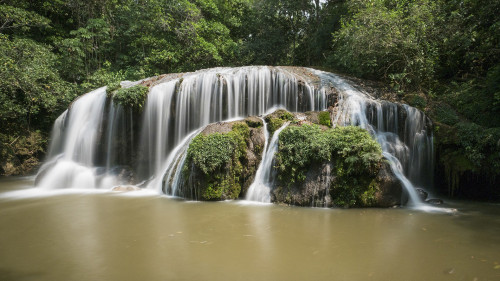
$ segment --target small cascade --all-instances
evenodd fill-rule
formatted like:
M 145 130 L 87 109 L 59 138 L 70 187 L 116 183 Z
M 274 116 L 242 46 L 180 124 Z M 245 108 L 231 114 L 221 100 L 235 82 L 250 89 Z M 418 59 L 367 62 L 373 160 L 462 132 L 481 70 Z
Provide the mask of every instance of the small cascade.
M 403 106 L 389 102 L 376 100 L 364 93 L 354 88 L 344 80 L 332 74 L 315 71 L 318 75 L 322 77 L 324 81 L 329 81 L 340 91 L 341 95 L 338 102 L 337 111 L 334 118 L 334 125 L 354 125 L 359 126 L 369 131 L 381 145 L 384 157 L 389 161 L 392 171 L 401 182 L 409 196 L 409 204 L 415 206 L 419 205 L 421 200 L 415 190 L 415 184 L 432 175 L 433 152 L 432 143 L 432 132 L 429 128 L 425 115 L 417 109 L 405 105 Z M 403 132 L 401 131 L 400 118 L 404 118 Z
M 182 168 L 184 165 L 187 154 L 188 149 L 192 139 L 201 132 L 204 128 L 201 128 L 190 134 L 178 145 L 171 152 L 166 160 L 163 164 L 162 172 L 158 174 L 161 176 L 156 177 L 148 184 L 148 188 L 153 189 L 165 194 L 173 196 L 179 196 L 178 192 L 179 182 L 180 181 Z
M 403 106 L 407 114 L 405 122 L 404 142 L 409 146 L 409 162 L 405 167 L 405 175 L 408 175 L 408 179 L 415 185 L 421 187 L 431 187 L 433 182 L 434 161 L 433 144 L 432 134 L 429 134 L 430 129 L 429 120 L 422 112 L 417 109 L 404 104 Z
M 105 174 L 96 167 L 96 162 L 98 146 L 97 143 L 102 138 L 101 133 L 101 127 L 106 99 L 106 93 L 105 88 L 100 88 L 85 95 L 76 100 L 69 109 L 60 116 L 55 124 L 53 131 L 53 138 L 49 153 L 48 161 L 40 170 L 39 175 L 43 173 L 43 178 L 36 184 L 40 187 L 50 189 L 58 189 L 71 187 L 76 188 L 99 188 L 100 184 L 109 181 L 102 175 Z
M 268 146 L 269 135 L 266 123 L 263 119 L 265 135 L 266 140 L 263 152 L 263 156 L 256 173 L 254 182 L 252 183 L 247 192 L 246 200 L 267 203 L 271 202 L 270 192 L 272 187 L 273 180 L 272 176 L 273 170 L 273 162 L 274 156 L 278 149 L 278 141 L 280 132 L 288 126 L 290 122 L 287 122 L 278 129 L 274 133 L 270 142 Z
M 143 116 L 141 147 L 143 156 L 139 169 L 139 173 L 146 179 L 151 176 L 162 172 L 164 168 L 163 164 L 169 155 L 171 148 L 171 117 L 172 97 L 174 96 L 177 83 L 175 80 L 160 84 L 151 88 L 146 104 Z

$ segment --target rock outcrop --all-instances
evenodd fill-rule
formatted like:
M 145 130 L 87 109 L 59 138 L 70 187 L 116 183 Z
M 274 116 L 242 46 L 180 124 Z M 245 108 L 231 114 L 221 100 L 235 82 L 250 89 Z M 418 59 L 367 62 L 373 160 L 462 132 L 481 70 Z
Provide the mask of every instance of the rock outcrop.
M 250 117 L 242 121 L 228 122 L 220 122 L 208 125 L 198 136 L 194 138 L 188 150 L 187 160 L 184 167 L 184 182 L 181 188 L 181 193 L 183 197 L 190 199 L 209 201 L 236 199 L 243 195 L 254 180 L 255 174 L 262 157 L 262 152 L 265 142 L 264 129 L 262 121 L 255 117 Z
M 393 173 L 387 161 L 382 158 L 380 146 L 366 131 L 358 127 L 346 127 L 330 128 L 323 115 L 329 116 L 329 111 L 292 114 L 281 109 L 264 117 L 271 133 L 285 122 L 291 122 L 290 130 L 306 129 L 305 135 L 312 138 L 302 140 L 289 134 L 285 136 L 285 140 L 279 143 L 283 146 L 275 156 L 275 164 L 277 171 L 271 191 L 271 201 L 275 203 L 302 206 L 329 207 L 391 207 L 402 203 L 402 186 Z M 190 144 L 186 163 L 183 169 L 184 179 L 181 196 L 190 199 L 211 201 L 233 199 L 244 196 L 253 181 L 262 156 L 265 142 L 264 127 L 260 118 L 250 117 L 241 121 L 215 123 L 208 126 Z M 291 151 L 286 140 L 305 145 L 302 151 Z M 322 157 L 316 157 L 316 152 Z

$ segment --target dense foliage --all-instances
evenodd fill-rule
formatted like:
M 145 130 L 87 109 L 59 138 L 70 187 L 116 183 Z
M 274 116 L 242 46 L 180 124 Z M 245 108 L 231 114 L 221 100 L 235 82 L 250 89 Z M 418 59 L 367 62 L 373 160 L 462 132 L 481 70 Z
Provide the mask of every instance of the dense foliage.
M 331 127 L 331 121 L 330 112 L 326 111 L 321 111 L 318 116 L 320 126 L 321 125 L 325 125 L 323 126 Z
M 146 100 L 147 95 L 149 92 L 149 88 L 145 86 L 141 85 L 137 85 L 127 88 L 117 88 L 113 91 L 113 85 L 109 85 L 110 89 L 107 89 L 108 93 L 111 92 L 112 98 L 114 102 L 121 105 L 134 110 L 138 111 L 142 110 L 143 107 Z
M 186 165 L 183 170 L 193 172 L 194 169 L 198 169 L 203 175 L 199 181 L 189 182 L 193 189 L 199 190 L 200 194 L 198 199 L 207 200 L 237 199 L 241 191 L 241 184 L 242 162 L 245 161 L 247 145 L 247 140 L 249 137 L 249 126 L 245 123 L 237 123 L 232 126 L 232 130 L 226 134 L 216 133 L 206 135 L 200 134 L 195 137 L 190 144 L 188 151 Z M 186 180 L 192 180 L 192 177 L 185 175 Z
M 279 144 L 279 149 L 277 156 L 278 177 L 282 185 L 289 185 L 299 182 L 303 182 L 310 167 L 317 163 L 332 162 L 335 168 L 335 175 L 332 184 L 332 198 L 337 206 L 368 206 L 370 198 L 374 196 L 375 190 L 372 182 L 380 167 L 382 159 L 382 153 L 380 145 L 370 136 L 368 132 L 358 127 L 338 127 L 331 129 L 323 130 L 317 125 L 306 125 L 299 126 L 289 126 L 280 133 Z

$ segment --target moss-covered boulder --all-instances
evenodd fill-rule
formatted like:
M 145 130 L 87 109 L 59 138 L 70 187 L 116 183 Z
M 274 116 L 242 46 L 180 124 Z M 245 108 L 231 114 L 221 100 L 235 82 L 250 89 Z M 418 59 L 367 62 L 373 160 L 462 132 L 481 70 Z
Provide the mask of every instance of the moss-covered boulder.
M 293 121 L 295 118 L 293 114 L 285 110 L 280 109 L 266 116 L 265 117 L 265 122 L 267 123 L 267 127 L 270 135 L 272 136 L 276 130 L 278 130 L 285 122 L 289 121 Z
M 271 202 L 302 206 L 349 207 L 388 207 L 401 204 L 402 186 L 393 173 L 388 163 L 382 156 L 381 147 L 370 135 L 367 131 L 358 127 L 329 127 L 330 112 L 309 112 L 292 114 L 282 109 L 265 117 L 268 129 L 271 125 L 270 135 L 287 121 L 291 121 L 290 125 L 281 132 L 279 138 L 279 150 L 275 157 L 275 166 L 278 172 L 276 181 L 271 191 Z M 209 201 L 236 199 L 245 195 L 248 188 L 252 183 L 261 160 L 265 142 L 263 120 L 253 116 L 241 121 L 213 123 L 191 141 L 183 171 L 184 182 L 181 188 L 181 196 L 190 199 Z
M 185 181 L 182 192 L 184 198 L 206 201 L 212 201 L 236 199 L 243 194 L 252 182 L 261 159 L 265 141 L 262 122 L 258 125 L 258 117 L 241 121 L 210 124 L 199 135 L 194 138 L 189 147 L 187 156 L 183 171 Z
M 122 87 L 120 83 L 112 83 L 107 86 L 106 90 L 108 98 L 111 98 L 115 103 L 131 109 L 138 112 L 142 111 L 142 109 L 145 103 L 149 89 L 148 87 L 141 84 L 136 85 L 129 87 Z
M 325 126 L 306 124 L 291 125 L 281 132 L 279 142 L 279 150 L 276 156 L 276 160 L 278 171 L 278 183 L 271 193 L 273 202 L 304 206 L 375 207 L 386 207 L 400 204 L 402 187 L 391 173 L 390 168 L 382 157 L 380 145 L 371 137 L 367 131 L 357 127 L 338 127 L 331 129 L 325 129 Z

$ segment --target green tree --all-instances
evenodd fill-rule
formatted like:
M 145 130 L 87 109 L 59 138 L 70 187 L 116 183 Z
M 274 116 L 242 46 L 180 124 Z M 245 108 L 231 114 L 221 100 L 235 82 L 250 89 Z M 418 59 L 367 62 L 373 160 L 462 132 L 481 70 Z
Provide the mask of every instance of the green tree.
M 60 112 L 61 108 L 65 108 L 68 102 L 75 97 L 71 84 L 62 80 L 55 68 L 56 57 L 51 51 L 49 47 L 39 44 L 29 39 L 18 39 L 10 40 L 4 35 L 0 35 L 0 118 L 2 122 L 2 132 L 17 131 L 20 125 L 29 130 L 34 122 L 38 125 L 51 126 L 52 119 L 46 117 L 53 113 Z
M 438 61 L 436 26 L 439 21 L 439 5 L 433 1 L 426 0 L 404 1 L 392 1 L 376 0 L 371 2 L 357 1 L 351 1 L 349 9 L 353 15 L 343 21 L 341 29 L 334 33 L 334 52 L 332 58 L 333 64 L 357 75 L 372 78 L 383 79 L 392 83 L 395 89 L 402 91 L 410 87 L 417 88 L 429 89 L 433 82 L 436 65 Z

